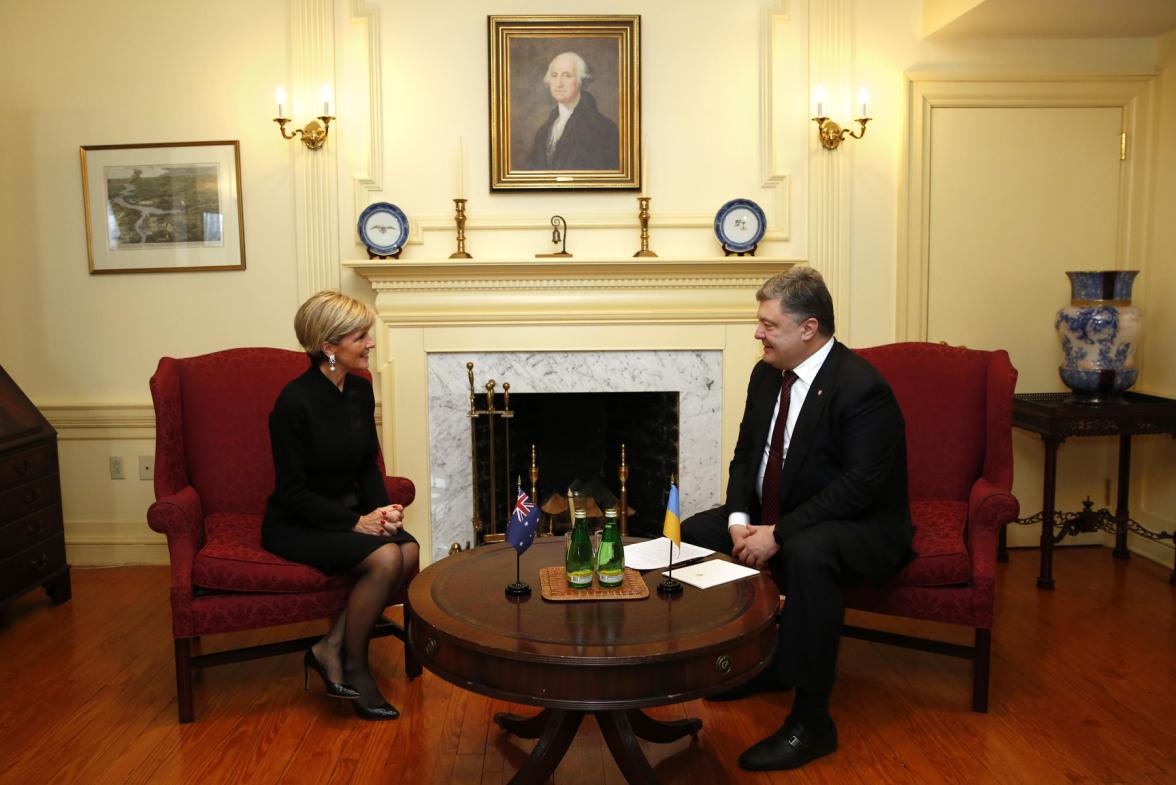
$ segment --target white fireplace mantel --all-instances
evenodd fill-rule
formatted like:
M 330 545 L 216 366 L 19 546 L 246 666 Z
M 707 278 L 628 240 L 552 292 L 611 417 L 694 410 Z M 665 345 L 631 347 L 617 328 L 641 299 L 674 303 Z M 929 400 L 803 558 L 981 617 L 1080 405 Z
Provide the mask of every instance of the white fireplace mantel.
M 344 262 L 344 266 L 367 279 L 375 290 L 380 326 L 377 337 L 378 394 L 382 404 L 382 442 L 389 471 L 415 480 L 418 495 L 407 519 L 408 528 L 422 544 L 422 564 L 434 556 L 434 510 L 444 515 L 444 495 L 459 492 L 432 470 L 442 459 L 429 456 L 429 355 L 460 355 L 461 362 L 506 353 L 592 353 L 597 358 L 651 351 L 721 352 L 722 406 L 714 428 L 722 428 L 719 454 L 710 456 L 716 473 L 729 459 L 735 443 L 748 374 L 762 352 L 754 337 L 757 288 L 770 276 L 801 262 L 794 260 L 749 257 L 659 258 L 620 259 L 526 259 Z
M 754 301 L 746 298 L 768 277 L 796 263 L 788 260 L 750 257 L 712 258 L 554 259 L 465 260 L 348 262 L 343 265 L 369 280 L 376 293 L 376 304 L 384 323 L 400 325 L 453 324 L 585 324 L 619 322 L 652 322 L 717 323 L 746 320 L 754 315 Z

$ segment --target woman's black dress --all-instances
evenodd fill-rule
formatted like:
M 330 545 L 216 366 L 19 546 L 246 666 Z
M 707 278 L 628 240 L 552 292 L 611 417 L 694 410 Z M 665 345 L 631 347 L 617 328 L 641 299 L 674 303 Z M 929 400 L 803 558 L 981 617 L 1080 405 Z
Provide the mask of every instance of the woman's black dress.
M 314 364 L 303 374 L 289 383 L 280 393 L 268 420 L 275 471 L 275 490 L 269 499 L 262 527 L 262 542 L 266 549 L 289 560 L 311 565 L 330 574 L 351 570 L 376 549 L 388 543 L 416 542 L 404 529 L 390 537 L 352 532 L 359 516 L 390 503 L 377 461 L 378 447 L 374 418 L 374 397 L 370 381 L 347 374 L 342 392 Z

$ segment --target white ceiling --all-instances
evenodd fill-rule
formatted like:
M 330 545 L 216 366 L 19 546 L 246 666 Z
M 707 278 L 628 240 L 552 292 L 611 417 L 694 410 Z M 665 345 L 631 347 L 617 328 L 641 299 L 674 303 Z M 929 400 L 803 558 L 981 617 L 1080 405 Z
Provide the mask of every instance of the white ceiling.
M 1158 36 L 1176 28 L 1176 0 L 923 0 L 924 37 L 939 39 L 974 38 L 1133 38 Z

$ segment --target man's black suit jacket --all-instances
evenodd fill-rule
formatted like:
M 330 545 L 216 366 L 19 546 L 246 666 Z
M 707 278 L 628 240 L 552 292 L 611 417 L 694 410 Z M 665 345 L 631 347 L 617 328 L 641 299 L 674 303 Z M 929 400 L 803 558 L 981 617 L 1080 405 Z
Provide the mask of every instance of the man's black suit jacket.
M 617 124 L 599 112 L 595 99 L 590 92 L 582 92 L 576 108 L 568 119 L 551 159 L 547 158 L 546 148 L 551 129 L 558 117 L 558 107 L 552 110 L 545 122 L 535 134 L 531 153 L 524 168 L 534 170 L 571 170 L 575 169 L 596 170 L 613 170 L 619 167 L 619 136 Z
M 836 342 L 812 383 L 795 425 L 781 477 L 780 508 L 774 518 L 776 540 L 782 544 L 802 529 L 835 521 L 840 555 L 852 569 L 865 576 L 884 577 L 893 573 L 913 555 L 909 547 L 913 534 L 909 510 L 904 418 L 889 384 L 871 364 L 841 344 Z M 781 371 L 761 361 L 751 373 L 745 409 L 729 473 L 726 507 L 728 512 L 748 512 L 754 525 L 762 520 L 755 484 L 781 383 Z

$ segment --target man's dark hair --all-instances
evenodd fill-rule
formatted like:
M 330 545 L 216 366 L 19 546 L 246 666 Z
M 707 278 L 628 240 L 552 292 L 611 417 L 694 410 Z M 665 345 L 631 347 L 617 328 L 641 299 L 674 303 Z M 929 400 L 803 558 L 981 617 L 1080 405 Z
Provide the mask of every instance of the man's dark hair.
M 818 320 L 818 333 L 827 337 L 833 336 L 835 328 L 834 311 L 831 295 L 820 273 L 809 267 L 796 266 L 774 276 L 765 282 L 756 293 L 757 301 L 779 301 L 782 312 L 799 322 L 812 318 Z

